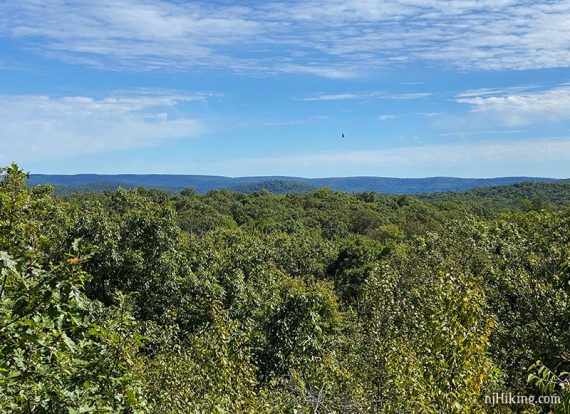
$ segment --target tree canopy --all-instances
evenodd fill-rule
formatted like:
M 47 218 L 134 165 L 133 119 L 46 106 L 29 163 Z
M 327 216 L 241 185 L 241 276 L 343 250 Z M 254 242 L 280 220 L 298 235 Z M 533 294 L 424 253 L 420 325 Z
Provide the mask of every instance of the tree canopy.
M 560 403 L 541 405 L 504 405 L 501 412 L 570 412 L 570 208 L 565 190 L 546 183 L 424 196 L 387 196 L 370 192 L 353 194 L 323 189 L 295 194 L 241 193 L 219 190 L 203 194 L 188 190 L 176 193 L 134 187 L 56 196 L 50 186 L 27 186 L 27 175 L 15 165 L 0 170 L 0 411 L 10 413 L 82 413 L 86 412 L 161 413 L 466 413 L 497 412 L 484 398 L 499 393 L 558 396 Z

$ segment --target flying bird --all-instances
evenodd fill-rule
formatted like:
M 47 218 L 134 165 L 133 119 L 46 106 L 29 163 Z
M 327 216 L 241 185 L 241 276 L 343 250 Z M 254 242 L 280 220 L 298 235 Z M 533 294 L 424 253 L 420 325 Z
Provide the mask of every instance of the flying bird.
M 345 138 L 345 134 L 343 133 L 341 133 L 341 138 Z

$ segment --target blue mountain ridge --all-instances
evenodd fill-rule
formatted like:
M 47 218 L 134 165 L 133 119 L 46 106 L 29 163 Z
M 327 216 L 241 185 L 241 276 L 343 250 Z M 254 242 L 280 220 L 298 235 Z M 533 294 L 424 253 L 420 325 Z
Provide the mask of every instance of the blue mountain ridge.
M 305 185 L 301 186 L 288 185 L 293 188 L 317 188 L 326 187 L 336 190 L 350 192 L 361 192 L 370 191 L 389 194 L 411 194 L 466 190 L 474 188 L 514 184 L 524 182 L 535 182 L 544 183 L 560 181 L 552 178 L 530 177 L 467 178 L 444 177 L 406 178 L 375 177 L 371 176 L 351 177 L 306 178 L 283 176 L 230 177 L 205 175 L 131 174 L 104 175 L 96 174 L 60 175 L 37 174 L 30 174 L 29 185 L 49 184 L 59 188 L 74 189 L 88 188 L 97 190 L 102 189 L 122 187 L 139 187 L 154 188 L 170 191 L 178 191 L 189 187 L 200 193 L 205 193 L 212 190 L 225 189 L 248 192 L 247 189 L 260 190 L 266 187 L 275 187 L 277 182 L 283 182 L 286 188 L 288 183 L 300 183 Z

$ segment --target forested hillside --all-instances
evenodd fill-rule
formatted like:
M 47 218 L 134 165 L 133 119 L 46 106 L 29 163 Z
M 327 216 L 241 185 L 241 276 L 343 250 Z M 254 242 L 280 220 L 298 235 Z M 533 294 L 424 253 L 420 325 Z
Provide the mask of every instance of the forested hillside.
M 570 202 L 570 180 L 561 180 L 554 183 L 537 183 L 527 182 L 510 185 L 477 188 L 462 192 L 454 192 L 423 194 L 418 196 L 421 200 L 428 201 L 460 201 L 469 203 L 482 205 L 485 209 L 496 210 L 523 209 L 527 210 L 532 209 L 539 210 L 543 208 L 558 206 Z
M 526 182 L 543 183 L 559 181 L 551 178 L 529 177 L 503 177 L 483 179 L 446 177 L 411 178 L 369 177 L 344 177 L 310 178 L 274 176 L 240 177 L 233 178 L 220 176 L 155 174 L 149 175 L 126 174 L 112 175 L 83 174 L 73 175 L 53 175 L 33 174 L 28 178 L 31 185 L 49 184 L 55 186 L 58 193 L 65 194 L 76 192 L 95 191 L 109 189 L 141 187 L 176 192 L 192 186 L 199 194 L 214 190 L 226 189 L 248 192 L 264 189 L 277 193 L 300 192 L 321 187 L 326 187 L 336 190 L 350 192 L 359 192 L 372 191 L 390 194 L 412 194 L 467 190 L 473 188 L 506 185 Z
M 300 194 L 275 195 L 263 190 L 247 194 L 221 190 L 200 194 L 190 188 L 177 193 L 137 188 L 54 196 L 52 187 L 26 185 L 27 176 L 14 165 L 1 171 L 0 193 L 0 412 L 12 413 L 415 413 L 570 412 L 570 211 L 568 184 L 527 184 L 453 194 L 421 196 L 390 196 L 367 192 L 352 194 L 323 189 Z M 560 396 L 558 404 L 491 406 L 484 398 L 496 394 Z
M 227 188 L 230 190 L 236 192 L 251 193 L 264 190 L 274 194 L 304 193 L 305 193 L 318 189 L 315 186 L 302 182 L 282 180 L 271 180 L 245 185 L 240 185 Z

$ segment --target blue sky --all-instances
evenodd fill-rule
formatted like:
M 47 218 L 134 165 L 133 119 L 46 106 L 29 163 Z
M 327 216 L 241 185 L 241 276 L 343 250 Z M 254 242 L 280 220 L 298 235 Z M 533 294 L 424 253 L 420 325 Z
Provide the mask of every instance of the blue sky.
M 570 177 L 570 1 L 457 0 L 453 1 L 415 0 L 374 1 L 364 0 L 249 1 L 115 0 L 0 0 L 0 166 L 15 161 L 32 173 L 168 173 L 229 175 L 290 175 L 311 177 L 368 175 L 410 177 L 437 176 L 486 177 L 519 175 Z

